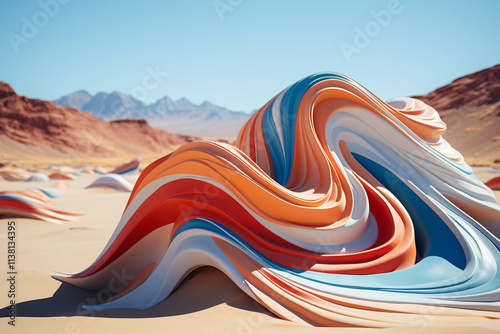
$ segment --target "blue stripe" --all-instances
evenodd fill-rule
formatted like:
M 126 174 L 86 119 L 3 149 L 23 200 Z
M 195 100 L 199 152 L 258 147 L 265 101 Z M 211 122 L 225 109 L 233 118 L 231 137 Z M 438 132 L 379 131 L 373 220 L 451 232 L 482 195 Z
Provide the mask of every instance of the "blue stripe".
M 263 120 L 264 133 L 270 152 L 273 162 L 275 177 L 275 181 L 282 185 L 286 184 L 290 177 L 293 165 L 295 135 L 297 112 L 303 96 L 309 88 L 321 81 L 333 78 L 349 82 L 353 81 L 344 76 L 334 73 L 322 73 L 309 76 L 299 81 L 287 89 L 284 94 L 281 102 L 280 109 L 281 125 L 283 132 L 283 142 L 284 152 L 281 146 L 277 129 L 272 116 L 272 106 L 275 100 L 266 111 Z

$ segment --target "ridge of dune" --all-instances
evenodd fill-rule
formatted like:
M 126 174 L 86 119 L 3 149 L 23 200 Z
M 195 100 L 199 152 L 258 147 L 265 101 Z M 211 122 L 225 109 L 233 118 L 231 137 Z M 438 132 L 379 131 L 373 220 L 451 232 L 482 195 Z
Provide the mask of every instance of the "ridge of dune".
M 52 102 L 17 95 L 10 85 L 0 81 L 0 136 L 20 144 L 28 151 L 38 150 L 44 155 L 49 156 L 62 155 L 98 157 L 112 157 L 155 153 L 164 154 L 184 144 L 194 141 L 196 137 L 172 134 L 165 130 L 154 128 L 145 119 L 129 119 L 110 121 L 103 121 L 85 112 L 81 112 L 73 108 L 60 106 Z M 2 151 L 9 149 L 5 147 Z

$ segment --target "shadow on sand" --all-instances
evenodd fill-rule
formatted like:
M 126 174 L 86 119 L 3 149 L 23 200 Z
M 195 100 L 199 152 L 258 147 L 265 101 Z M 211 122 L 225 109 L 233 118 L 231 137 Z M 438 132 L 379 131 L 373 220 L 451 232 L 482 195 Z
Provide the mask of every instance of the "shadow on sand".
M 236 308 L 272 315 L 240 290 L 230 279 L 217 269 L 206 267 L 196 270 L 188 276 L 176 290 L 166 299 L 160 303 L 148 309 L 118 309 L 95 311 L 83 310 L 81 306 L 97 299 L 97 292 L 75 287 L 63 282 L 51 297 L 23 302 L 16 304 L 16 317 L 60 317 L 87 316 L 109 318 L 147 318 L 171 316 L 193 313 L 224 303 Z M 0 317 L 7 317 L 9 309 L 4 306 L 0 311 Z

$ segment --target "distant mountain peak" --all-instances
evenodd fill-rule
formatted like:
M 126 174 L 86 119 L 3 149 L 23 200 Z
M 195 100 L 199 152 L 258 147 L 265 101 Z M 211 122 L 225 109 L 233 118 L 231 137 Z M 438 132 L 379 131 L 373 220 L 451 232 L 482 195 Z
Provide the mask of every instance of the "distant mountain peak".
M 81 110 L 84 105 L 92 98 L 92 95 L 88 92 L 84 90 L 79 90 L 75 92 L 65 96 L 55 101 L 58 105 L 75 108 L 76 109 Z
M 83 90 L 78 90 L 72 93 L 72 94 L 76 94 L 84 96 L 92 96 L 88 91 L 81 89 Z
M 113 91 L 109 94 L 106 94 L 109 96 L 118 96 L 125 99 L 131 99 L 138 100 L 133 97 L 122 93 L 118 91 Z M 106 95 L 105 93 L 104 94 Z
M 209 106 L 212 107 L 210 106 L 215 106 L 214 104 L 206 100 L 205 100 L 199 105 L 204 107 Z M 224 108 L 223 106 L 222 108 Z
M 179 146 L 197 139 L 190 137 L 175 135 L 161 129 L 153 128 L 145 119 L 126 119 L 108 122 L 99 119 L 85 112 L 80 112 L 72 108 L 58 105 L 52 102 L 17 95 L 8 84 L 0 82 L 0 139 L 17 142 L 16 147 L 22 147 L 23 152 L 31 152 L 37 155 L 46 155 L 64 157 L 101 156 L 106 157 L 122 155 L 163 154 Z M 63 97 L 68 101 L 74 101 L 82 94 L 78 94 L 67 97 Z M 12 149 L 7 147 L 0 147 L 0 153 L 5 149 Z
M 16 93 L 12 87 L 8 84 L 6 82 L 0 81 L 0 98 L 2 98 L 7 97 L 11 95 L 15 95 Z
M 76 92 L 62 97 L 54 102 L 60 105 L 72 107 L 82 111 L 86 111 L 103 120 L 114 120 L 126 118 L 144 118 L 151 124 L 175 133 L 183 133 L 194 136 L 203 136 L 213 138 L 234 139 L 241 127 L 250 116 L 241 112 L 234 112 L 205 100 L 199 105 L 193 103 L 185 97 L 173 100 L 167 96 L 162 97 L 153 103 L 147 104 L 129 95 L 116 91 L 109 93 L 99 92 L 93 96 Z
M 158 102 L 161 101 L 172 101 L 169 97 L 165 95 L 166 96 L 164 96 L 160 98 L 155 102 L 153 104 Z

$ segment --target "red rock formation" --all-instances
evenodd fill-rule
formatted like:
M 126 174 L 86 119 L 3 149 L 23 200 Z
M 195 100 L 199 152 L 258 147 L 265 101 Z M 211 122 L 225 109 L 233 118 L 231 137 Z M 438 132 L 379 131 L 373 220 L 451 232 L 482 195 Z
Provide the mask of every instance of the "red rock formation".
M 426 95 L 414 97 L 417 98 L 432 106 L 439 111 L 443 110 L 454 109 L 464 106 L 476 107 L 488 104 L 492 104 L 500 101 L 500 64 L 495 66 L 473 73 L 457 79 L 445 86 L 441 87 Z
M 63 107 L 51 102 L 19 96 L 6 82 L 0 82 L 0 136 L 5 136 L 12 140 L 30 147 L 49 148 L 63 154 L 70 154 L 74 156 L 116 156 L 125 153 L 138 155 L 148 153 L 162 153 L 167 152 L 196 138 L 172 134 L 166 131 L 151 127 L 146 120 L 138 119 L 130 119 L 107 122 L 99 119 L 85 112 L 81 112 L 73 108 Z

